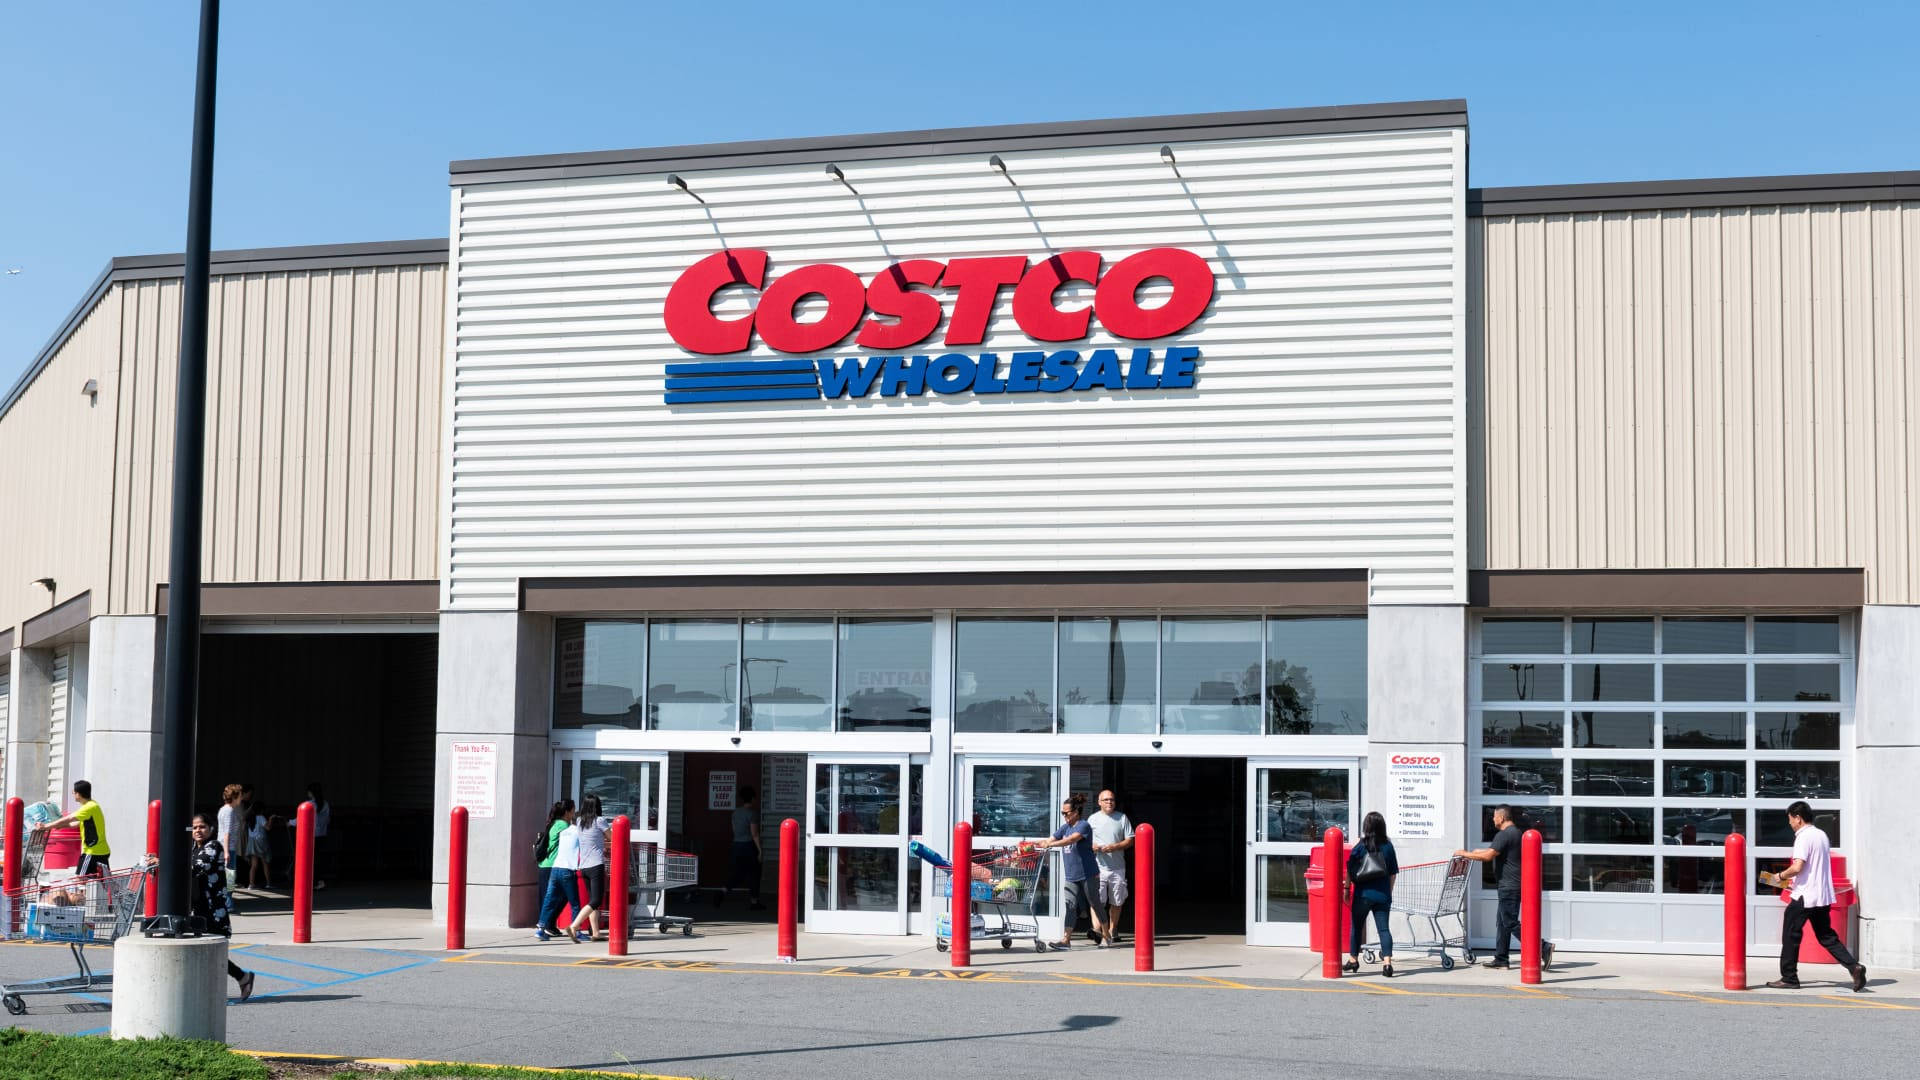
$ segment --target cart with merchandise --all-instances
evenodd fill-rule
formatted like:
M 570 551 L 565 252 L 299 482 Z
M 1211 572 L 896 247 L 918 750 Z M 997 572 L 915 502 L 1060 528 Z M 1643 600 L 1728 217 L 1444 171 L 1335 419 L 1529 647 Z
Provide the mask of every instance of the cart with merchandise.
M 652 842 L 635 842 L 631 862 L 632 878 L 629 888 L 629 926 L 632 931 L 653 928 L 663 935 L 677 928 L 685 936 L 692 936 L 694 923 L 691 917 L 665 915 L 666 894 L 672 890 L 694 887 L 698 879 L 698 855 L 674 851 Z
M 975 852 L 965 877 L 970 901 L 970 941 L 998 940 L 1003 949 L 1010 949 L 1017 940 L 1031 940 L 1037 952 L 1046 950 L 1038 925 L 1047 852 L 1028 842 L 1012 847 Z M 952 900 L 955 869 L 945 858 L 916 842 L 911 851 L 934 867 L 936 897 Z M 952 931 L 949 902 L 936 920 L 936 948 L 944 953 L 949 948 Z
M 1396 933 L 1395 949 L 1424 950 L 1428 956 L 1438 956 L 1442 970 L 1451 970 L 1456 964 L 1449 950 L 1458 950 L 1469 965 L 1474 961 L 1474 952 L 1468 943 L 1465 910 L 1470 870 L 1474 863 L 1461 855 L 1448 860 L 1402 867 L 1393 884 L 1391 914 L 1405 917 L 1408 932 L 1403 942 Z M 1369 964 L 1379 962 L 1378 946 L 1368 945 L 1361 953 Z
M 140 918 L 148 873 L 143 869 L 131 869 L 94 877 L 74 878 L 43 884 L 24 882 L 20 888 L 4 892 L 0 921 L 6 940 L 34 940 L 66 943 L 72 951 L 78 974 L 0 985 L 0 1002 L 12 1016 L 26 1013 L 25 996 L 48 994 L 82 994 L 111 989 L 111 975 L 93 972 L 84 950 L 87 945 L 108 945 L 130 931 Z

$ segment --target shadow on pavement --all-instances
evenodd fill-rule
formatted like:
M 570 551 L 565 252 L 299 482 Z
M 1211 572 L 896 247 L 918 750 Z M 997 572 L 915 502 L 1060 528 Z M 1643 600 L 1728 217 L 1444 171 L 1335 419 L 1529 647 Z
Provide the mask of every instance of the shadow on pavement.
M 963 1035 L 817 1046 L 715 1053 L 698 1055 L 567 1065 L 560 1068 L 575 1070 L 587 1070 L 645 1066 L 734 1058 L 748 1058 L 854 1050 L 986 1040 L 1088 1030 L 1110 1026 L 1121 1021 L 1116 1015 L 1083 1015 L 1068 1016 L 1055 1027 L 1031 1030 L 982 1033 Z

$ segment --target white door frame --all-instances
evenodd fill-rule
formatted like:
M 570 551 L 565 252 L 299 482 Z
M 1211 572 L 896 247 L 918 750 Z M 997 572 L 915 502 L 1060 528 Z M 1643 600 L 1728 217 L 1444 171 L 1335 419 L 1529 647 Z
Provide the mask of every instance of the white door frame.
M 1049 839 L 1061 820 L 1059 805 L 1066 795 L 1071 759 L 1068 755 L 1048 754 L 965 754 L 958 757 L 958 782 L 955 788 L 956 820 L 973 821 L 974 771 L 977 767 L 1011 766 L 1051 768 L 1052 774 L 1047 806 L 1047 828 L 1042 835 L 1010 835 L 994 833 L 977 825 L 974 837 L 975 848 L 1012 846 L 1022 841 L 1041 841 Z M 1051 939 L 1059 937 L 1062 915 L 1062 900 L 1059 886 L 1062 852 L 1049 852 L 1048 878 L 1051 884 L 1047 909 L 1038 913 L 1041 933 Z
M 1308 857 L 1322 841 L 1262 840 L 1264 820 L 1260 791 L 1261 773 L 1266 770 L 1329 769 L 1348 771 L 1347 820 L 1329 823 L 1339 825 L 1350 839 L 1355 835 L 1363 811 L 1360 802 L 1364 788 L 1365 758 L 1317 758 L 1255 757 L 1248 760 L 1246 802 L 1247 811 L 1246 916 L 1246 936 L 1248 945 L 1301 947 L 1310 945 L 1308 923 L 1267 921 L 1260 918 L 1264 895 L 1260 873 L 1262 855 L 1290 855 Z
M 907 845 L 909 840 L 910 759 L 908 754 L 819 753 L 808 756 L 807 777 L 806 842 L 802 872 L 805 894 L 804 919 L 810 933 L 904 935 L 908 933 Z M 822 794 L 818 785 L 821 765 L 885 766 L 897 769 L 897 826 L 893 834 L 846 834 L 819 831 L 819 815 Z M 817 852 L 851 848 L 884 849 L 896 852 L 896 901 L 894 911 L 840 911 L 818 907 L 813 868 Z M 829 822 L 837 821 L 838 809 L 837 793 L 828 792 Z M 829 859 L 828 874 L 838 874 L 838 861 Z

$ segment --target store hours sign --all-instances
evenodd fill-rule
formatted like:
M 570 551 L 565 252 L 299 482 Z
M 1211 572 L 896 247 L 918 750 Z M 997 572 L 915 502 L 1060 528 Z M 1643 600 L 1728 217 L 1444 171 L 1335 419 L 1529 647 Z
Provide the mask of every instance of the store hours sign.
M 1387 774 L 1389 811 L 1388 834 L 1395 839 L 1436 839 L 1444 837 L 1444 781 L 1446 769 L 1445 756 L 1438 754 L 1395 753 L 1390 757 Z

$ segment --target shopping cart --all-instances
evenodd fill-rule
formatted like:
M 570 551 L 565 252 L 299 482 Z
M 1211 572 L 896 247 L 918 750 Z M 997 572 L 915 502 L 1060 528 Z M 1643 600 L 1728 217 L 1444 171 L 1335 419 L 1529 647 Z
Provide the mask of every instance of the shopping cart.
M 66 943 L 73 953 L 78 975 L 0 985 L 0 1002 L 12 1016 L 26 1013 L 25 995 L 77 994 L 110 989 L 112 975 L 95 973 L 88 963 L 83 947 L 90 944 L 110 944 L 131 930 L 141 915 L 143 894 L 148 874 L 143 868 L 112 872 L 104 876 L 66 879 L 41 885 L 29 883 L 5 893 L 0 918 L 6 940 L 40 940 Z
M 630 863 L 633 879 L 629 888 L 630 931 L 653 928 L 663 935 L 678 927 L 684 936 L 692 936 L 694 921 L 691 917 L 665 915 L 665 895 L 669 890 L 694 887 L 698 879 L 698 855 L 670 850 L 651 842 L 633 844 L 633 857 Z
M 1428 956 L 1438 956 L 1442 970 L 1450 970 L 1456 965 L 1449 949 L 1458 949 L 1468 964 L 1473 963 L 1475 954 L 1468 944 L 1465 909 L 1471 860 L 1456 855 L 1448 860 L 1402 867 L 1394 881 L 1391 915 L 1405 916 L 1408 932 L 1404 941 L 1396 934 L 1395 949 L 1425 950 Z M 1379 962 L 1378 946 L 1369 945 L 1361 953 L 1368 964 Z M 1449 935 L 1444 920 L 1451 920 L 1458 931 Z
M 1046 851 L 1024 845 L 1013 848 L 992 849 L 975 853 L 969 873 L 970 919 L 970 941 L 998 940 L 1003 949 L 1010 949 L 1016 940 L 1031 940 L 1037 952 L 1047 948 L 1040 938 L 1038 920 L 1046 862 Z M 953 895 L 953 866 L 923 846 L 918 854 L 934 867 L 936 896 L 950 900 Z M 936 919 L 936 949 L 947 952 L 952 932 L 950 906 Z

